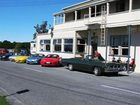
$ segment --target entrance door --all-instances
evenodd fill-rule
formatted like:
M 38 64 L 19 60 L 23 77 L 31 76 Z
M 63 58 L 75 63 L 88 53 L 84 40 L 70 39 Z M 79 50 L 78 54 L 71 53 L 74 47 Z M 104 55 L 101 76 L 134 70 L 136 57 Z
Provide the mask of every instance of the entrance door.
M 98 36 L 94 36 L 92 39 L 91 43 L 92 49 L 92 54 L 95 54 L 93 53 L 97 50 L 98 44 Z

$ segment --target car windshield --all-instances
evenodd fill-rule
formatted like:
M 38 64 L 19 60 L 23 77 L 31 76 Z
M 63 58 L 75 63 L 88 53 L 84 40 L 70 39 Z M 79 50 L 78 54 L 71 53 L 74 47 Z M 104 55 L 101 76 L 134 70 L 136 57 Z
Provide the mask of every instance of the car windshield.
M 59 56 L 55 54 L 49 54 L 51 55 L 47 55 L 46 58 L 58 58 Z
M 88 55 L 84 58 L 87 60 L 92 60 L 93 59 L 92 55 Z

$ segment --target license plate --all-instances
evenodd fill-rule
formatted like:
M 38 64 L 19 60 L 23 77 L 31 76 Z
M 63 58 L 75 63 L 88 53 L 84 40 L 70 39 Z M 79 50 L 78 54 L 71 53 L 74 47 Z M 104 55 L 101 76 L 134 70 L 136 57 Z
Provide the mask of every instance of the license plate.
M 46 62 L 46 64 L 50 64 L 50 62 Z

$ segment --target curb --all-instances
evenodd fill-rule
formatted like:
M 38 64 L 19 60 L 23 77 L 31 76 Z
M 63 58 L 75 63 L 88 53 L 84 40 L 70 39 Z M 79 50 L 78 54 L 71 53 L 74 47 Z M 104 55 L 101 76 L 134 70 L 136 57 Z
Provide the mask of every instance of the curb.
M 7 101 L 11 104 L 9 105 L 26 105 L 24 104 L 19 100 L 15 97 L 11 96 L 10 97 L 6 97 Z M 1 87 L 0 88 L 0 95 L 3 96 L 7 94 L 9 93 L 4 89 Z

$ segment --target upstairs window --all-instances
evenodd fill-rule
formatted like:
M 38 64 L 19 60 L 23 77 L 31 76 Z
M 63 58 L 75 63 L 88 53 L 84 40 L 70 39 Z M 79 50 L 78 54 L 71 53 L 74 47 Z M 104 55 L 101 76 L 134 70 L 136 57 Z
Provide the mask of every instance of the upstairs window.
M 117 1 L 110 2 L 110 6 L 109 13 L 115 13 L 119 12 L 128 11 L 129 9 L 129 0 L 115 0 Z
M 62 24 L 64 20 L 64 15 L 62 14 L 58 14 L 60 15 L 55 15 L 54 19 L 55 17 L 55 23 L 54 21 L 55 25 Z
M 133 0 L 132 7 L 132 9 L 140 9 L 140 0 Z

